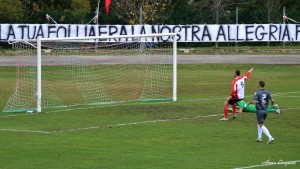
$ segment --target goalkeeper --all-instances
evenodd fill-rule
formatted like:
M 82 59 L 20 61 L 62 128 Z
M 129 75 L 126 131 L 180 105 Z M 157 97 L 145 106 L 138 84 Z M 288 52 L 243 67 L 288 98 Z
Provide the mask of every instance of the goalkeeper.
M 236 103 L 237 107 L 237 111 L 235 112 L 239 113 L 246 112 L 256 113 L 256 108 L 254 104 L 247 104 L 244 100 L 240 100 L 240 101 Z M 273 106 L 268 106 L 267 109 L 268 112 L 271 113 L 280 113 L 281 111 L 278 105 L 277 104 Z M 231 109 L 230 111 L 232 111 Z

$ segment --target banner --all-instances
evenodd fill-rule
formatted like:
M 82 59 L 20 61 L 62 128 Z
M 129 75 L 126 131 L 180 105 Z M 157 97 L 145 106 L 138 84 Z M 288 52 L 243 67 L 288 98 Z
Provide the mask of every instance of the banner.
M 80 25 L 72 24 L 0 24 L 0 41 L 27 40 L 35 40 L 39 38 L 52 38 L 75 37 L 102 36 L 131 35 L 166 33 L 177 33 L 177 41 L 180 42 L 262 42 L 269 41 L 274 42 L 285 41 L 296 42 L 300 41 L 300 24 L 249 24 L 227 25 L 86 25 L 78 24 Z M 128 41 L 128 39 L 122 38 L 120 39 L 113 39 L 113 41 Z M 165 38 L 156 40 L 157 41 L 169 41 Z

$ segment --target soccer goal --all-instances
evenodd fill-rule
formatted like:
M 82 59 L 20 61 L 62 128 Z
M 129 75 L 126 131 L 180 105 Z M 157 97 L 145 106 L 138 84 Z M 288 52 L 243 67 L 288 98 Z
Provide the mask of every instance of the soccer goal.
M 16 82 L 15 91 L 9 99 L 3 111 L 6 112 L 22 112 L 35 111 L 40 112 L 45 108 L 57 108 L 104 104 L 111 104 L 123 102 L 137 101 L 170 100 L 176 101 L 177 75 L 177 49 L 176 34 L 149 34 L 147 35 L 128 35 L 118 36 L 96 37 L 56 38 L 45 38 L 39 39 L 35 42 L 21 41 L 16 41 L 12 43 L 16 56 Z

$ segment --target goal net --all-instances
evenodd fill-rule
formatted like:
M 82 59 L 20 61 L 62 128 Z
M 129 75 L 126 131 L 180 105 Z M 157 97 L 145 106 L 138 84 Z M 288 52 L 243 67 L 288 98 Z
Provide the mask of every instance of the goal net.
M 41 112 L 41 108 L 56 108 L 115 103 L 134 101 L 171 100 L 176 101 L 176 53 L 177 47 L 175 34 L 152 34 L 148 35 L 130 35 L 107 37 L 63 38 L 45 38 L 39 39 L 35 42 L 17 41 L 12 44 L 16 54 L 16 83 L 15 90 L 4 108 L 4 112 L 23 112 L 34 111 Z

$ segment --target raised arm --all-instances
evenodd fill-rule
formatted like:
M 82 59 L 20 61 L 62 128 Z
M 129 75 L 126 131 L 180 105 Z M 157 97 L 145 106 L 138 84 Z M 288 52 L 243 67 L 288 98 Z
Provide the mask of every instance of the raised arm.
M 243 76 L 247 78 L 245 78 L 247 81 L 248 78 L 251 74 L 254 68 L 253 66 L 252 68 Z

